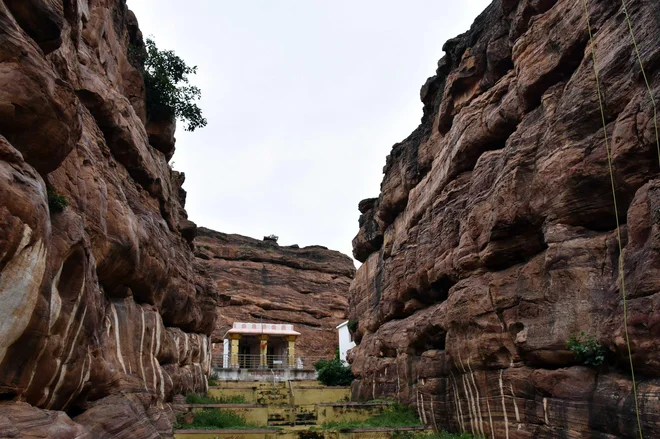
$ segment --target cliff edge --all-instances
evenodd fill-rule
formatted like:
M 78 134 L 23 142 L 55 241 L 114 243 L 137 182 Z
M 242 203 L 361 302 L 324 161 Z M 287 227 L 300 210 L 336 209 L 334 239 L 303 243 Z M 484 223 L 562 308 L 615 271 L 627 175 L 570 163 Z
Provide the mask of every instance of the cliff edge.
M 130 51 L 145 47 L 135 18 L 123 0 L 1 0 L 0 9 L 0 227 L 0 437 L 107 438 L 154 438 L 171 436 L 173 417 L 170 403 L 176 394 L 205 390 L 211 361 L 210 335 L 216 323 L 215 290 L 191 252 L 195 225 L 186 219 L 183 175 L 169 169 L 168 161 L 174 149 L 174 124 L 146 120 L 144 80 L 139 70 L 129 62 Z
M 420 90 L 425 110 L 420 127 L 393 148 L 387 159 L 379 197 L 360 202 L 360 230 L 353 242 L 355 257 L 363 262 L 350 289 L 350 317 L 358 322 L 358 346 L 351 351 L 352 369 L 359 377 L 353 386 L 354 396 L 363 399 L 394 397 L 416 405 L 423 420 L 436 428 L 468 432 L 490 438 L 638 438 L 628 351 L 624 333 L 621 277 L 611 183 L 583 0 L 496 0 L 478 17 L 469 31 L 447 42 L 436 73 Z M 660 353 L 659 349 L 660 257 L 660 183 L 653 108 L 625 19 L 628 13 L 653 94 L 660 97 L 660 2 L 629 0 L 627 13 L 619 1 L 592 0 L 588 2 L 610 146 L 621 228 L 630 343 L 645 437 L 660 437 Z M 567 347 L 568 339 L 583 332 L 604 349 L 604 363 L 597 368 L 583 363 Z

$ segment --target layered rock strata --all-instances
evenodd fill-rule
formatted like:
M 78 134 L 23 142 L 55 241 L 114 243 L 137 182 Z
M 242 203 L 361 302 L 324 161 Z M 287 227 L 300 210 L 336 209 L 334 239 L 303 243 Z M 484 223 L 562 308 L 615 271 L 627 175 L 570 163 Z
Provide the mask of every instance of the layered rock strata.
M 469 31 L 447 42 L 436 73 L 420 90 L 425 112 L 420 126 L 388 155 L 379 197 L 361 202 L 360 230 L 354 241 L 354 256 L 363 262 L 350 289 L 350 316 L 359 321 L 356 348 L 351 352 L 353 370 L 359 377 L 353 387 L 355 397 L 366 399 L 392 396 L 416 405 L 424 422 L 453 431 L 466 431 L 489 438 L 638 438 L 628 350 L 623 323 L 622 282 L 625 278 L 629 333 L 644 437 L 660 437 L 660 307 L 660 225 L 660 184 L 653 105 L 640 68 L 626 20 L 628 13 L 653 95 L 660 96 L 660 2 L 627 1 L 627 12 L 619 1 L 593 0 L 587 1 L 595 43 L 590 43 L 583 0 L 495 0 L 477 19 Z M 596 368 L 581 364 L 566 346 L 569 338 L 580 331 L 594 338 L 607 351 L 603 366 Z M 623 241 L 623 272 L 619 268 L 619 252 L 609 169 L 595 79 L 593 49 L 600 78 Z
M 338 252 L 319 246 L 280 246 L 273 240 L 258 240 L 238 235 L 221 233 L 200 227 L 196 240 L 196 256 L 203 261 L 208 272 L 215 281 L 218 293 L 218 322 L 213 335 L 217 353 L 222 354 L 222 338 L 235 321 L 274 323 L 291 323 L 301 335 L 296 343 L 296 355 L 309 358 L 333 356 L 337 341 L 336 325 L 345 320 L 348 307 L 348 289 L 356 269 L 351 258 Z
M 214 285 L 204 276 L 191 251 L 195 226 L 185 218 L 183 176 L 170 170 L 167 161 L 174 149 L 173 125 L 162 130 L 158 149 L 151 146 L 146 128 L 145 94 L 142 74 L 129 61 L 129 54 L 144 47 L 137 22 L 122 0 L 5 0 L 0 1 L 0 393 L 0 437 L 109 438 L 154 438 L 171 436 L 172 412 L 169 404 L 174 394 L 204 390 L 210 367 L 210 337 L 216 318 Z

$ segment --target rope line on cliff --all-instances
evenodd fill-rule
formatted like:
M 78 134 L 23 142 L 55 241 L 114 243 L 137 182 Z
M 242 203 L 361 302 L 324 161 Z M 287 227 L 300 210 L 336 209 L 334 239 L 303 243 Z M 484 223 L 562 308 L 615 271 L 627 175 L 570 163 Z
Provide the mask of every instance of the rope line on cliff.
M 656 143 L 659 163 L 660 165 L 660 139 L 657 118 L 657 105 L 644 68 L 639 49 L 635 38 L 631 21 L 628 11 L 627 5 L 625 0 L 621 0 L 625 17 L 633 44 L 638 62 L 641 69 L 641 72 L 650 97 L 652 103 L 654 114 L 653 118 L 656 138 Z
M 631 376 L 636 415 L 639 437 L 643 439 L 643 435 L 640 416 L 637 390 L 628 329 L 627 314 L 627 298 L 625 288 L 625 282 L 623 258 L 623 249 L 620 228 L 620 224 L 613 171 L 612 160 L 604 108 L 596 59 L 594 39 L 590 23 L 590 17 L 588 4 L 588 0 L 583 0 L 586 16 L 587 27 L 590 40 L 590 46 L 596 83 L 596 86 L 600 110 L 609 170 L 613 198 L 619 253 L 619 272 L 621 279 L 621 289 L 623 305 L 623 324 L 631 371 Z

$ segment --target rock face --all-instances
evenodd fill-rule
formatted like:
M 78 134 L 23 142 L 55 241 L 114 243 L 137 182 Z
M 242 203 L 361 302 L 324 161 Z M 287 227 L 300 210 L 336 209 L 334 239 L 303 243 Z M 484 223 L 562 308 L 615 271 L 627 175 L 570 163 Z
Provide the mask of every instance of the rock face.
M 183 176 L 169 169 L 166 155 L 149 144 L 145 121 L 144 83 L 140 72 L 127 61 L 130 50 L 144 46 L 137 22 L 123 0 L 1 0 L 0 5 L 0 401 L 0 437 L 153 438 L 171 436 L 172 411 L 168 404 L 176 393 L 204 390 L 210 367 L 210 336 L 216 320 L 215 290 L 191 251 L 195 225 L 185 218 Z M 173 132 L 173 127 L 165 127 L 165 138 Z
M 628 352 L 624 334 L 622 284 L 625 278 L 629 331 L 644 437 L 660 437 L 660 293 L 660 180 L 652 104 L 637 60 L 621 1 L 588 0 L 612 159 L 623 246 L 623 274 L 619 269 L 619 253 L 610 177 L 583 0 L 495 0 L 476 20 L 470 31 L 447 42 L 436 73 L 420 90 L 425 112 L 420 127 L 405 140 L 394 146 L 386 162 L 380 197 L 361 202 L 360 230 L 354 242 L 354 256 L 363 262 L 350 291 L 351 317 L 359 321 L 356 347 L 351 353 L 353 371 L 359 375 L 353 395 L 363 399 L 391 396 L 416 404 L 426 423 L 453 431 L 468 431 L 490 438 L 638 438 Z M 656 99 L 660 96 L 660 2 L 628 1 L 628 11 L 643 65 Z M 607 351 L 605 364 L 598 369 L 581 365 L 566 347 L 568 338 L 582 331 L 596 339 Z
M 297 246 L 280 246 L 274 241 L 262 241 L 238 235 L 226 234 L 199 227 L 196 240 L 197 255 L 215 281 L 218 293 L 218 322 L 213 335 L 217 353 L 222 354 L 222 338 L 234 321 L 274 323 L 292 323 L 301 335 L 296 344 L 296 354 L 306 357 L 333 357 L 337 341 L 336 325 L 345 320 L 348 307 L 348 289 L 355 272 L 353 261 L 347 256 L 320 246 L 312 246 L 301 248 Z

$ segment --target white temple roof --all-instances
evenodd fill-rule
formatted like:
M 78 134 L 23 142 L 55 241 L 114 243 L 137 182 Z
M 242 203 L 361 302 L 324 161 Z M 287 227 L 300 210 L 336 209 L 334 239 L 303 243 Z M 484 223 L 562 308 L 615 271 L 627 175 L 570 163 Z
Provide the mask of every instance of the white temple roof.
M 231 330 L 227 331 L 227 335 L 230 334 L 257 335 L 271 335 L 294 336 L 298 336 L 302 334 L 294 330 L 292 324 L 253 323 L 239 322 L 234 322 Z

